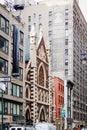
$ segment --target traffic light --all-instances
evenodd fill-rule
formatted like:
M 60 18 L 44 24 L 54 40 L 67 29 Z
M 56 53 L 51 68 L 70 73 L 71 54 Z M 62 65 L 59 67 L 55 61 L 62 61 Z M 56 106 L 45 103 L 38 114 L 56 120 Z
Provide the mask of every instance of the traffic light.
M 66 117 L 66 110 L 67 109 L 63 108 L 61 110 L 61 115 L 62 117 Z

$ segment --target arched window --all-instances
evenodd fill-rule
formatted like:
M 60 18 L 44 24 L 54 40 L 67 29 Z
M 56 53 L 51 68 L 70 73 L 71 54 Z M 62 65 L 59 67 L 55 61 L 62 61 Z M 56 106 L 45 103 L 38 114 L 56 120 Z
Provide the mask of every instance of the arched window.
M 28 88 L 26 88 L 25 96 L 27 99 L 29 95 Z
M 43 108 L 40 114 L 40 121 L 45 121 L 45 114 Z
M 44 74 L 43 67 L 41 65 L 39 72 L 39 84 L 42 86 L 44 86 Z

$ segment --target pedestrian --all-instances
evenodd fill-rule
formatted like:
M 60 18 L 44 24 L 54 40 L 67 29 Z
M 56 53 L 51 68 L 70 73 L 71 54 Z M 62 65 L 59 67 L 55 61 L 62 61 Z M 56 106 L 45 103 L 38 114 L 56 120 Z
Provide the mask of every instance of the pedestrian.
M 79 126 L 78 126 L 77 130 L 81 130 Z

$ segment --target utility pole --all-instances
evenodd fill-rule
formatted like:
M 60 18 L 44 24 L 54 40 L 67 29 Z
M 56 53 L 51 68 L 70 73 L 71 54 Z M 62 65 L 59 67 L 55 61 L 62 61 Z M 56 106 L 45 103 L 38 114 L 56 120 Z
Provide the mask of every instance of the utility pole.
M 4 113 L 3 106 L 3 89 L 1 93 L 2 95 L 2 130 L 3 130 L 3 117 Z

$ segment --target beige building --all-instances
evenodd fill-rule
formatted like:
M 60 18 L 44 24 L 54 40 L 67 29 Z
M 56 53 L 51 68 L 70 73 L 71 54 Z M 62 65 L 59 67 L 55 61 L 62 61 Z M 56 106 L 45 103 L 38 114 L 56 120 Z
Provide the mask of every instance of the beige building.
M 24 25 L 18 21 L 18 19 L 14 16 L 12 11 L 11 10 L 7 10 L 5 7 L 0 4 L 0 77 L 7 76 L 5 77 L 11 76 L 11 82 L 4 82 L 6 86 L 6 89 L 4 93 L 3 94 L 3 130 L 5 126 L 5 128 L 8 128 L 8 125 L 13 122 L 20 122 L 24 120 L 24 110 L 25 106 L 24 97 L 24 67 L 25 69 L 24 62 L 25 62 L 24 57 Z M 0 122 L 2 122 L 2 107 L 1 92 L 0 95 Z M 19 37 L 17 36 L 20 36 L 20 40 L 19 42 Z M 19 72 L 19 76 L 15 76 L 18 74 Z M 1 123 L 0 126 L 1 128 Z
M 84 67 L 81 62 L 81 53 L 82 53 L 86 52 L 87 30 L 87 25 L 85 20 L 79 7 L 78 2 L 75 1 L 77 0 L 62 0 L 61 2 L 57 1 L 53 3 L 52 5 L 50 1 L 44 1 L 47 3 L 38 3 L 33 5 L 31 4 L 30 3 L 28 7 L 26 7 L 23 13 L 23 19 L 26 24 L 26 37 L 28 38 L 29 33 L 31 29 L 31 26 L 34 25 L 36 29 L 37 34 L 38 33 L 40 28 L 44 29 L 43 30 L 43 34 L 45 41 L 49 41 L 51 48 L 52 53 L 51 54 L 51 69 L 53 73 L 53 76 L 59 77 L 65 80 L 70 80 L 75 84 L 74 89 L 72 95 L 72 103 L 71 101 L 72 109 L 72 113 L 71 117 L 73 118 L 73 122 L 79 125 L 84 125 L 86 124 L 87 116 L 86 107 L 87 109 L 86 103 L 87 105 L 86 94 L 87 90 L 86 89 L 86 83 L 85 72 L 83 72 L 84 68 Z M 65 98 L 66 96 L 65 103 L 65 107 L 67 108 L 70 104 L 66 101 L 68 93 L 65 93 Z M 67 111 L 66 121 L 67 121 L 69 116 L 70 116 L 68 112 Z M 67 89 L 66 86 L 65 89 Z M 67 129 L 67 124 L 66 127 Z

